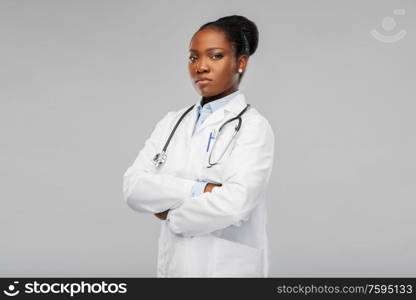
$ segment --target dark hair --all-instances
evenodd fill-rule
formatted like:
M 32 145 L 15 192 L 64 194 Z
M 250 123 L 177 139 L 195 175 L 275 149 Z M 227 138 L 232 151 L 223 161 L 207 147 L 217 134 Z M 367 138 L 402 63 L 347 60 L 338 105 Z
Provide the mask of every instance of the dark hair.
M 250 56 L 255 53 L 258 45 L 258 35 L 259 35 L 257 27 L 255 23 L 244 17 L 239 15 L 232 15 L 230 16 L 222 17 L 215 21 L 209 22 L 201 26 L 198 30 L 199 31 L 208 27 L 212 27 L 220 30 L 224 32 L 228 40 L 232 45 L 234 49 L 235 56 L 238 57 L 241 55 L 245 55 Z M 241 80 L 243 74 L 240 74 L 240 82 Z

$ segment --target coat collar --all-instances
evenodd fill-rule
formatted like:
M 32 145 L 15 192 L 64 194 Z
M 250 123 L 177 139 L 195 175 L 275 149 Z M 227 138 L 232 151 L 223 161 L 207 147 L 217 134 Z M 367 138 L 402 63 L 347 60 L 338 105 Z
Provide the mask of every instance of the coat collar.
M 237 95 L 241 93 L 241 91 L 240 90 L 236 90 L 236 91 L 226 96 L 216 100 L 210 102 L 205 104 L 204 107 L 205 108 L 211 111 L 211 113 L 214 112 L 223 106 L 224 106 L 234 99 Z M 201 110 L 202 108 L 201 104 L 197 102 L 196 106 L 197 110 Z M 200 102 L 203 100 L 201 99 L 199 102 Z
M 213 124 L 221 122 L 229 114 L 231 113 L 233 115 L 232 117 L 236 116 L 244 109 L 246 105 L 246 101 L 244 93 L 240 92 L 240 93 L 236 95 L 233 99 L 226 104 L 216 110 L 195 130 L 194 135 L 195 135 L 206 127 L 213 125 Z M 197 112 L 197 107 L 200 103 L 199 99 L 192 110 L 193 114 L 189 125 L 188 132 L 189 137 L 191 137 L 193 129 L 195 125 Z

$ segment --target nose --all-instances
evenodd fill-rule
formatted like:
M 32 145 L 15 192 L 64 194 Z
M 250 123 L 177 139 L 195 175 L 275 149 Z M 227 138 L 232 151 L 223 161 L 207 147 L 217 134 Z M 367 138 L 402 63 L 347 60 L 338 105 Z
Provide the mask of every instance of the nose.
M 196 73 L 201 73 L 210 71 L 209 70 L 209 68 L 205 60 L 201 58 L 200 61 L 199 59 L 196 65 Z

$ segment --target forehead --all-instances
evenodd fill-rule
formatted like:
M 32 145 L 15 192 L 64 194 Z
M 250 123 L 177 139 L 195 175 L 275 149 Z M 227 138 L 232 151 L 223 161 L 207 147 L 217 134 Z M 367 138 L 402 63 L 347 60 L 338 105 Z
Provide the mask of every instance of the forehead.
M 218 47 L 222 48 L 226 50 L 231 50 L 231 45 L 227 39 L 223 31 L 210 28 L 206 28 L 202 30 L 195 33 L 191 40 L 189 47 L 190 51 L 194 50 L 204 52 L 206 49 Z

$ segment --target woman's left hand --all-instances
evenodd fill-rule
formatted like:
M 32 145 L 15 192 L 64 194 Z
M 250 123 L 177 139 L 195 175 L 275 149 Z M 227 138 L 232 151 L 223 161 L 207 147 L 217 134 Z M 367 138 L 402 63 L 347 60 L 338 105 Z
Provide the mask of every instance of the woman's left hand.
M 168 212 L 170 211 L 168 210 L 165 211 L 160 213 L 155 213 L 154 215 L 160 219 L 161 220 L 166 220 Z
M 218 184 L 208 183 L 205 187 L 204 192 L 212 192 L 212 190 L 214 187 L 218 187 L 222 186 L 222 184 Z M 155 213 L 154 215 L 161 220 L 166 220 L 169 210 L 166 210 L 166 211 L 158 213 Z

